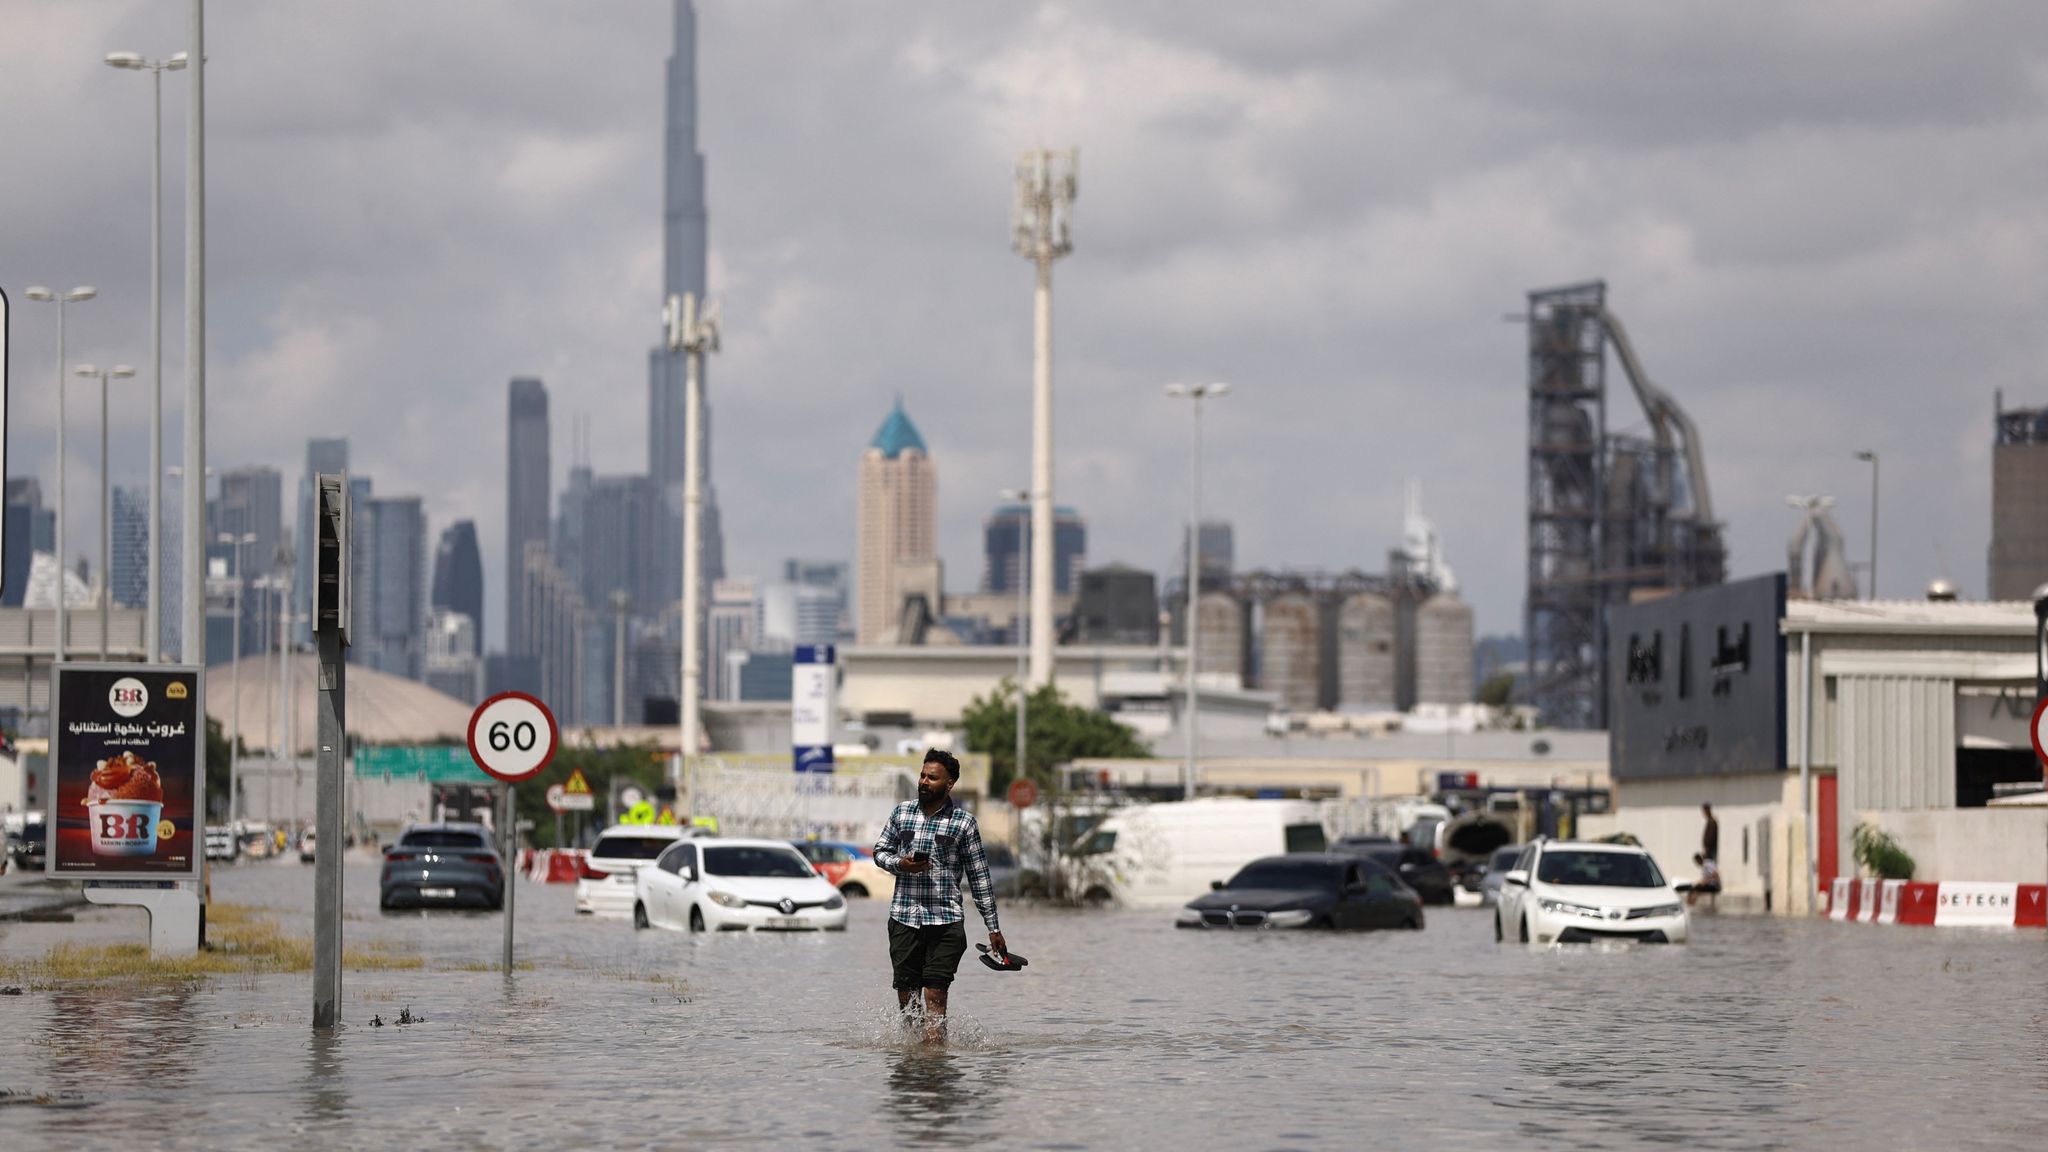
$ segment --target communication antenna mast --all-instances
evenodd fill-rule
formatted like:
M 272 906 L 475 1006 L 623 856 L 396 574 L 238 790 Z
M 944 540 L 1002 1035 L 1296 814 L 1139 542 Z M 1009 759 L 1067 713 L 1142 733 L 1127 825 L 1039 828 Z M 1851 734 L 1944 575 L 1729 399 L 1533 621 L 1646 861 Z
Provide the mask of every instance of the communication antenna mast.
M 1054 632 L 1053 606 L 1055 541 L 1052 448 L 1052 378 L 1051 273 L 1053 262 L 1071 252 L 1071 212 L 1077 189 L 1078 150 L 1040 150 L 1022 152 L 1017 163 L 1012 221 L 1013 250 L 1035 264 L 1033 414 L 1031 517 L 1029 678 L 1034 688 L 1052 680 Z

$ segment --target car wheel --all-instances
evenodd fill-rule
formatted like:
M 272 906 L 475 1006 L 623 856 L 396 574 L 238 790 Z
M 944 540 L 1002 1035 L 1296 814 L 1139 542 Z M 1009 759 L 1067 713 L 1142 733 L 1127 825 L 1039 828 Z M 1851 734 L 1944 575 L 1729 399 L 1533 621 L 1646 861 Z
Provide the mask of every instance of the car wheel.
M 1498 911 L 1494 919 L 1494 935 L 1497 944 L 1504 940 L 1504 935 L 1502 922 Z
M 636 930 L 650 929 L 651 925 L 644 904 L 636 902 L 633 909 L 633 924 Z
M 1410 930 L 1419 931 L 1424 928 L 1424 922 L 1422 914 L 1418 911 L 1416 915 L 1407 922 L 1406 927 Z
M 1112 899 L 1111 893 L 1105 888 L 1098 886 L 1089 889 L 1084 893 L 1083 900 L 1084 905 L 1091 908 L 1100 908 L 1109 904 Z
M 1519 942 L 1526 944 L 1530 942 L 1531 939 L 1527 917 L 1525 915 L 1521 918 L 1519 930 Z
M 689 931 L 700 933 L 706 931 L 706 923 L 701 909 L 692 905 L 689 918 Z
M 842 895 L 851 898 L 866 899 L 870 894 L 865 886 L 857 882 L 849 882 L 840 888 Z

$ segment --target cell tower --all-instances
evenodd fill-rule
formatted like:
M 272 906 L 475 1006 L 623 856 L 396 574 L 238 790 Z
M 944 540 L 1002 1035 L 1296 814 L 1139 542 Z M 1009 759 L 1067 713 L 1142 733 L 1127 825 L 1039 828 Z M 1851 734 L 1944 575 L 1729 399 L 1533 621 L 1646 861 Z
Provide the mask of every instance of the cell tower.
M 1035 263 L 1034 361 L 1031 517 L 1029 680 L 1034 688 L 1050 682 L 1053 672 L 1054 619 L 1053 610 L 1055 532 L 1052 451 L 1052 382 L 1051 273 L 1053 262 L 1071 252 L 1071 211 L 1077 188 L 1078 150 L 1056 151 L 1034 150 L 1021 153 L 1016 170 L 1016 192 L 1012 218 L 1014 251 Z
M 1714 519 L 1698 431 L 1673 398 L 1649 380 L 1619 319 L 1605 307 L 1604 281 L 1530 293 L 1528 314 L 1530 403 L 1528 505 L 1528 581 L 1525 627 L 1530 662 L 1521 693 L 1548 724 L 1562 728 L 1606 727 L 1606 624 L 1609 610 L 1645 590 L 1673 590 L 1721 583 L 1726 577 L 1722 525 Z M 1650 437 L 1609 433 L 1604 373 L 1611 345 L 1650 425 Z

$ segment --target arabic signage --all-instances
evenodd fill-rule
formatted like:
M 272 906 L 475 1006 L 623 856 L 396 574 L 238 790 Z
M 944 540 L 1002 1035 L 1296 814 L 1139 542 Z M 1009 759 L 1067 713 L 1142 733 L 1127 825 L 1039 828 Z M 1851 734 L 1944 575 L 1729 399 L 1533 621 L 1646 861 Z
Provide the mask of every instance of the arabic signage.
M 833 772 L 832 731 L 836 711 L 835 688 L 835 651 L 833 645 L 800 645 L 795 648 L 792 667 L 792 725 L 794 770 L 799 773 L 829 773 Z
M 53 668 L 51 697 L 55 701 L 51 762 L 54 799 L 47 867 L 49 875 L 98 879 L 172 879 L 197 877 L 203 855 L 199 803 L 203 796 L 204 726 L 199 669 L 168 665 L 64 663 Z
M 1786 704 L 1785 645 L 1780 629 L 1785 600 L 1785 576 L 1772 574 L 1615 607 L 1609 620 L 1610 774 L 1613 779 L 1767 773 L 1786 769 Z

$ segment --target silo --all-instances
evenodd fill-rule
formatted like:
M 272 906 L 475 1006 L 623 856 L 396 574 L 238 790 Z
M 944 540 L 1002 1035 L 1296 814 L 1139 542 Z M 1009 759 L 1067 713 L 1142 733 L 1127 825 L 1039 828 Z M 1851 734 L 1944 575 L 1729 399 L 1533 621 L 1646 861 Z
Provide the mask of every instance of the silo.
M 1416 652 L 1415 665 L 1417 702 L 1458 705 L 1474 700 L 1473 667 L 1474 643 L 1474 622 L 1471 608 L 1454 594 L 1439 593 L 1418 607 L 1416 614 L 1415 635 Z
M 1261 628 L 1260 688 L 1279 694 L 1281 706 L 1290 711 L 1314 711 L 1318 706 L 1319 668 L 1319 638 L 1317 605 L 1311 597 L 1302 593 L 1285 593 L 1265 603 Z
M 1338 706 L 1342 709 L 1359 711 L 1392 710 L 1396 705 L 1395 670 L 1395 621 L 1393 605 L 1387 597 L 1373 592 L 1358 592 L 1343 600 L 1338 616 Z
M 1235 677 L 1241 687 L 1244 674 L 1245 628 L 1243 607 L 1235 596 L 1222 591 L 1205 591 L 1201 593 L 1198 620 L 1198 675 L 1205 681 L 1224 675 Z

